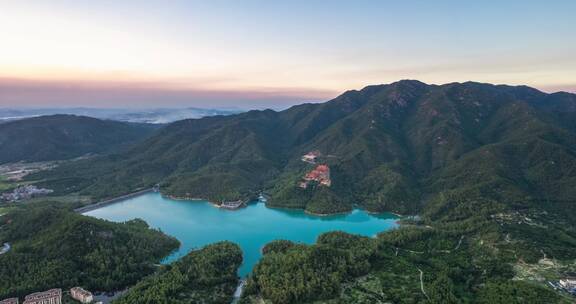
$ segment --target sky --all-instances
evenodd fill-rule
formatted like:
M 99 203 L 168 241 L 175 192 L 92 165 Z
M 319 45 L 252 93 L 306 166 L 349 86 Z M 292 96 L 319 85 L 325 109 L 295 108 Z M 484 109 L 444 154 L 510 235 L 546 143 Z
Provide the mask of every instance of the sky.
M 570 0 L 436 0 L 374 1 L 308 0 L 275 1 L 265 0 L 122 0 L 0 0 L 0 107 L 185 107 L 281 108 L 294 104 L 329 100 L 347 90 L 406 79 L 415 79 L 434 84 L 470 81 L 532 86 L 547 92 L 564 91 L 576 92 L 576 1 Z

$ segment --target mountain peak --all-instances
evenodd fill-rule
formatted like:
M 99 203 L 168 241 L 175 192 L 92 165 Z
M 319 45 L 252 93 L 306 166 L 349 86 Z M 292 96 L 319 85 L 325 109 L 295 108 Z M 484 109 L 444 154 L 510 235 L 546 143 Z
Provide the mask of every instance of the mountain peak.
M 422 82 L 418 80 L 412 79 L 403 79 L 398 81 L 397 81 L 390 84 L 391 85 L 409 86 L 416 87 L 429 86 L 429 84 Z

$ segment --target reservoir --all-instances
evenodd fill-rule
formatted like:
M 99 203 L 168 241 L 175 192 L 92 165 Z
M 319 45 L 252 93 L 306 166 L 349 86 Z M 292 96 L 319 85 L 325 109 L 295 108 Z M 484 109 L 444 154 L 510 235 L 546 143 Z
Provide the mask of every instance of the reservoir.
M 205 201 L 185 201 L 173 200 L 162 196 L 158 193 L 149 193 L 130 198 L 83 214 L 89 216 L 117 222 L 122 222 L 137 218 L 145 220 L 149 225 L 177 238 L 181 243 L 181 247 L 165 259 L 163 263 L 169 263 L 185 255 L 190 251 L 215 242 L 226 240 L 239 244 L 243 251 L 244 262 L 239 271 L 239 275 L 243 277 L 249 274 L 261 256 L 261 248 L 271 240 L 282 239 L 303 243 L 312 244 L 321 233 L 337 230 L 372 237 L 380 232 L 396 228 L 398 217 L 392 214 L 371 214 L 357 209 L 347 214 L 328 216 L 318 216 L 306 214 L 301 210 L 288 210 L 267 208 L 264 203 L 258 202 L 251 203 L 245 208 L 232 211 L 217 208 Z

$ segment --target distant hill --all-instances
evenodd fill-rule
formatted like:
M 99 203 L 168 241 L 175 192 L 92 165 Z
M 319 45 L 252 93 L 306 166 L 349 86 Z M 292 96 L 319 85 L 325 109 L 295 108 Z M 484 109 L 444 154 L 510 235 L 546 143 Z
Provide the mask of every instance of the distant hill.
M 208 116 L 237 114 L 243 110 L 235 109 L 210 109 L 189 107 L 187 108 L 150 108 L 134 109 L 112 108 L 34 108 L 28 109 L 14 108 L 0 108 L 0 123 L 34 117 L 62 114 L 91 117 L 100 119 L 139 123 L 165 124 L 184 119 L 199 118 Z
M 144 124 L 133 124 L 101 120 L 88 117 L 69 115 L 51 115 L 24 119 L 0 124 L 0 163 L 24 161 L 28 162 L 71 159 L 82 155 L 107 152 L 142 139 L 151 134 L 157 127 Z

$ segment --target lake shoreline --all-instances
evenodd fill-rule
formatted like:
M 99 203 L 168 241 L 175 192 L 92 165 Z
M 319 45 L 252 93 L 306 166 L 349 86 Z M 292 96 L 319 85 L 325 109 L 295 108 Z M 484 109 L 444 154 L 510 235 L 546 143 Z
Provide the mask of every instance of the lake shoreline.
M 300 209 L 302 210 L 307 214 L 320 217 L 328 217 L 333 216 L 344 215 L 349 214 L 355 210 L 353 209 L 345 211 L 338 212 L 332 213 L 317 213 L 304 209 Z
M 74 212 L 82 214 L 95 210 L 117 203 L 127 199 L 133 198 L 141 195 L 149 193 L 154 192 L 154 188 L 149 188 L 126 194 L 116 197 L 95 203 L 84 206 L 74 209 Z
M 247 207 L 250 203 L 255 201 L 247 200 L 242 200 L 242 203 L 240 207 L 234 208 L 226 208 L 222 207 L 222 204 L 219 204 L 210 200 L 201 198 L 193 198 L 181 197 L 170 195 L 165 195 L 161 193 L 160 193 L 162 197 L 177 201 L 181 201 L 200 202 L 206 202 L 216 208 L 225 210 L 229 211 L 233 211 L 241 209 Z
M 233 211 L 245 208 L 250 204 L 256 202 L 261 202 L 257 200 L 249 201 L 244 201 L 242 207 L 235 209 L 227 209 L 223 208 L 217 203 L 207 199 L 191 197 L 181 197 L 168 194 L 163 194 L 159 191 L 155 191 L 154 188 L 150 188 L 130 193 L 109 199 L 85 206 L 74 209 L 75 212 L 82 214 L 108 206 L 122 201 L 152 192 L 158 192 L 162 197 L 176 201 L 202 202 L 206 202 L 212 206 L 219 209 L 224 209 L 229 211 Z M 361 208 L 356 207 L 349 210 L 331 213 L 318 213 L 307 210 L 303 208 L 295 208 L 271 206 L 264 201 L 266 208 L 282 210 L 302 211 L 306 214 L 319 217 L 327 217 L 350 214 L 357 209 L 372 215 L 377 215 L 385 213 L 393 214 L 400 219 L 404 216 L 400 214 L 389 211 L 376 212 Z
M 121 223 L 136 218 L 144 220 L 151 228 L 158 229 L 180 241 L 180 247 L 161 259 L 160 264 L 169 264 L 191 251 L 212 243 L 222 241 L 230 241 L 240 245 L 244 254 L 243 263 L 239 270 L 239 276 L 244 277 L 250 273 L 262 256 L 261 248 L 271 241 L 282 239 L 305 244 L 314 244 L 319 235 L 333 231 L 343 231 L 348 233 L 372 238 L 376 234 L 399 227 L 395 215 L 385 213 L 380 216 L 371 215 L 359 208 L 337 215 L 316 215 L 307 213 L 302 209 L 277 210 L 257 201 L 250 202 L 248 206 L 234 211 L 238 213 L 220 211 L 206 200 L 194 200 L 201 204 L 185 203 L 189 200 L 174 200 L 157 192 L 146 194 L 84 214 L 84 215 Z

